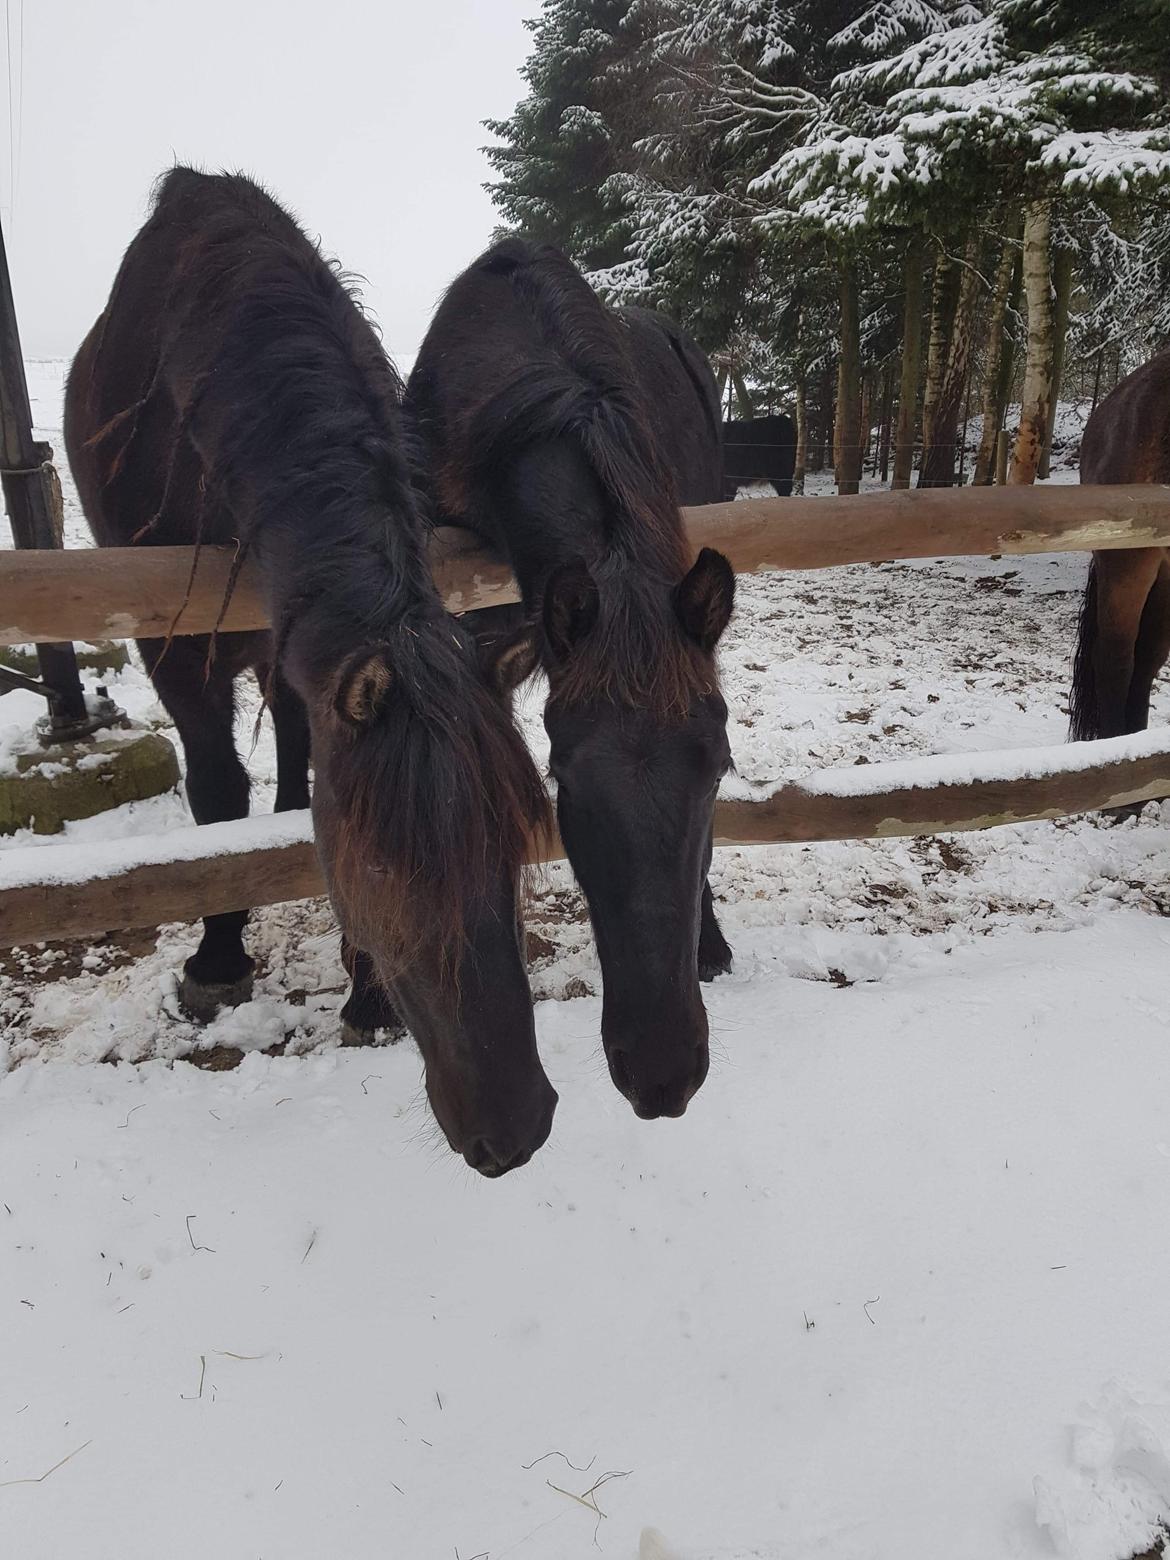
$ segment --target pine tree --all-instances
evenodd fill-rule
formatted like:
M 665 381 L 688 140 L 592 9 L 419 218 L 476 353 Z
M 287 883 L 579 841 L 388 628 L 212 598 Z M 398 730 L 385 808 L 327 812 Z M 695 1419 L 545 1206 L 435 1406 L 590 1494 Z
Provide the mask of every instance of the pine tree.
M 653 44 L 670 13 L 668 0 L 545 0 L 540 17 L 527 23 L 535 43 L 522 72 L 530 90 L 508 119 L 487 121 L 485 126 L 505 144 L 484 149 L 489 162 L 501 177 L 486 186 L 509 225 L 529 237 L 558 244 L 585 267 L 605 266 L 622 259 L 629 230 L 627 211 L 610 177 L 631 165 L 633 141 L 646 131 L 645 116 L 654 99 L 655 56 Z

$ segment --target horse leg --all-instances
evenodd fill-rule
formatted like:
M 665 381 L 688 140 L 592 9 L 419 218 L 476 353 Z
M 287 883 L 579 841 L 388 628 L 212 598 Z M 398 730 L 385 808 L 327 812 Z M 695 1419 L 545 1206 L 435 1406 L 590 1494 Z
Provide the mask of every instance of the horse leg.
M 1134 666 L 1126 708 L 1126 730 L 1131 733 L 1144 730 L 1148 727 L 1150 698 L 1154 681 L 1170 656 L 1170 566 L 1164 559 L 1146 600 L 1142 615 L 1134 658 Z
M 310 755 L 310 732 L 304 702 L 277 671 L 269 676 L 265 667 L 257 670 L 261 685 L 267 687 L 267 698 L 274 725 L 277 762 L 277 790 L 274 811 L 307 809 L 311 805 L 308 778 Z M 353 985 L 341 1013 L 342 1044 L 372 1044 L 379 1029 L 401 1030 L 401 1020 L 375 977 L 369 956 L 351 946 L 343 937 L 342 960 Z
M 138 647 L 155 689 L 175 724 L 186 756 L 188 802 L 198 824 L 245 818 L 249 810 L 249 779 L 234 746 L 233 671 L 215 666 L 205 675 L 207 641 L 203 638 L 177 638 L 165 649 L 162 640 L 138 640 Z M 208 1022 L 221 1007 L 233 1007 L 251 999 L 254 963 L 244 950 L 242 933 L 249 912 L 242 910 L 205 916 L 203 937 L 195 954 L 186 960 L 178 992 L 183 1006 L 197 1021 Z
M 1147 601 L 1163 566 L 1163 552 L 1157 548 L 1112 553 L 1104 552 L 1097 554 L 1097 635 L 1092 655 L 1100 738 L 1116 737 L 1140 728 L 1129 725 L 1130 692 L 1135 680 L 1136 653 Z
M 715 915 L 712 891 L 709 880 L 705 880 L 701 896 L 699 941 L 698 946 L 698 974 L 701 981 L 710 983 L 717 975 L 729 973 L 732 967 L 732 950 L 723 935 Z
M 310 803 L 308 777 L 310 753 L 310 736 L 307 714 L 303 701 L 277 671 L 266 677 L 263 672 L 259 673 L 262 688 L 267 686 L 266 696 L 274 727 L 277 764 L 277 785 L 274 812 L 309 809 Z
M 342 938 L 342 961 L 351 979 L 351 992 L 341 1012 L 341 1043 L 346 1046 L 375 1044 L 378 1031 L 390 1031 L 392 1040 L 399 1040 L 405 1032 L 405 1027 L 391 1000 L 376 978 L 372 961 L 368 955 Z

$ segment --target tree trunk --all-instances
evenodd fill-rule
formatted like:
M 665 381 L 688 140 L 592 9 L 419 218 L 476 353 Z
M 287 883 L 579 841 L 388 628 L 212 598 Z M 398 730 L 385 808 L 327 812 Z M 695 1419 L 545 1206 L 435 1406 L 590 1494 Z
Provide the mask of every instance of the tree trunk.
M 880 473 L 880 479 L 883 485 L 888 481 L 891 445 L 891 430 L 893 411 L 893 388 L 894 374 L 893 363 L 889 362 L 884 371 L 882 420 L 877 461 L 877 469 Z
M 924 242 L 921 235 L 915 235 L 908 248 L 905 261 L 905 299 L 901 371 L 892 488 L 904 489 L 909 487 L 913 464 L 921 358 L 925 257 Z
M 826 449 L 831 431 L 832 412 L 831 407 L 836 371 L 829 365 L 822 371 L 815 407 L 815 414 L 811 420 L 814 431 L 814 438 L 809 453 L 807 467 L 809 471 L 819 472 L 825 469 Z
M 989 321 L 987 353 L 981 391 L 982 431 L 973 478 L 974 486 L 990 485 L 993 477 L 996 441 L 1002 418 L 1001 383 L 1009 375 L 1014 346 L 1006 330 L 1006 316 L 1018 270 L 1019 252 L 1013 231 L 1005 241 L 996 274 Z
M 998 393 L 998 406 L 997 419 L 1000 432 L 1004 433 L 1015 378 L 1018 344 L 1014 336 L 1008 332 L 1006 321 Z M 1023 279 L 1023 251 L 1021 242 L 1017 257 L 1008 309 L 1019 319 L 1023 319 L 1022 301 Z
M 844 257 L 841 262 L 840 285 L 841 325 L 834 454 L 837 489 L 841 495 L 859 492 L 861 469 L 861 382 L 859 305 L 856 270 L 852 257 Z
M 1010 452 L 1010 442 L 1006 429 L 1001 428 L 997 436 L 995 459 L 995 485 L 1002 486 L 1007 483 L 1008 463 Z
M 1053 330 L 1050 263 L 1052 208 L 1048 199 L 1030 202 L 1025 211 L 1023 274 L 1028 316 L 1027 345 L 1020 425 L 1013 452 L 1009 482 L 1015 485 L 1030 484 L 1035 481 L 1046 432 L 1052 392 L 1053 351 Z
M 1103 348 L 1098 350 L 1096 358 L 1093 388 L 1090 415 L 1095 410 L 1098 403 L 1102 368 Z
M 930 444 L 924 451 L 918 487 L 949 487 L 954 484 L 957 439 L 974 331 L 974 323 L 981 282 L 978 264 L 980 244 L 974 235 L 967 243 L 944 366 L 938 380 L 933 411 Z
M 1038 473 L 1042 480 L 1050 476 L 1051 448 L 1063 374 L 1073 275 L 1073 252 L 1065 247 L 1056 252 L 1053 262 L 1054 311 L 1053 330 L 1053 363 L 1051 396 L 1045 434 L 1045 442 Z
M 920 472 L 925 470 L 933 444 L 937 404 L 946 367 L 950 328 L 957 300 L 957 282 L 954 265 L 944 253 L 940 253 L 935 265 L 926 379 L 923 400 L 923 433 Z
M 863 373 L 861 383 L 860 436 L 859 442 L 860 446 L 858 468 L 859 477 L 863 472 L 868 459 L 871 439 L 873 416 L 874 386 L 873 377 Z
M 733 368 L 730 372 L 735 391 L 738 415 L 742 419 L 751 420 L 754 415 L 752 400 L 741 373 Z
M 802 364 L 796 369 L 795 384 L 795 412 L 796 436 L 792 490 L 793 495 L 804 495 L 808 437 L 808 416 L 806 374 Z

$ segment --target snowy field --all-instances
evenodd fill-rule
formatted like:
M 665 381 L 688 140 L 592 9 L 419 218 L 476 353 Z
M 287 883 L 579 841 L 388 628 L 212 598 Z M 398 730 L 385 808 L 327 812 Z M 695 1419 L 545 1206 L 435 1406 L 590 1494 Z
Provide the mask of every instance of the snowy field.
M 528 924 L 541 1056 L 561 1099 L 551 1140 L 525 1171 L 488 1184 L 449 1154 L 426 1110 L 414 1048 L 337 1049 L 343 981 L 329 908 L 319 901 L 258 911 L 250 937 L 261 966 L 255 1001 L 199 1032 L 177 1013 L 174 973 L 198 937 L 187 925 L 0 957 L 0 1556 L 32 1560 L 253 1560 L 575 1560 L 596 1553 L 627 1560 L 993 1560 L 996 1556 L 1124 1560 L 1147 1547 L 1170 1508 L 1170 1248 L 1170 1010 L 1163 989 L 1170 951 L 1170 810 L 1153 805 L 1139 821 L 1023 825 L 978 836 L 719 851 L 712 877 L 737 967 L 707 991 L 714 1040 L 712 1074 L 682 1121 L 639 1122 L 609 1082 L 600 1046 L 598 968 L 578 896 L 564 867 L 547 869 Z M 873 566 L 744 580 L 722 658 L 740 786 L 884 759 L 1059 743 L 1083 556 Z M 76 840 L 155 832 L 191 821 L 176 795 L 74 826 Z M 59 365 L 30 365 L 37 420 L 59 448 Z M 166 727 L 141 670 L 111 678 L 111 692 L 137 718 Z M 251 758 L 257 811 L 272 808 L 275 757 L 266 727 Z M 30 695 L 0 700 L 0 745 L 39 711 Z M 69 542 L 87 537 L 67 482 Z M 539 744 L 538 699 L 524 713 Z M 1170 719 L 1163 685 L 1153 719 Z

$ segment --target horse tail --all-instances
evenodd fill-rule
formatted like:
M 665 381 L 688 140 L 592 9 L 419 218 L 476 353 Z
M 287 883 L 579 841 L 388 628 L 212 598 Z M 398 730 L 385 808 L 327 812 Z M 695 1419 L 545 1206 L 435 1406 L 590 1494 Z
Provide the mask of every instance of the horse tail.
M 1074 741 L 1095 740 L 1099 735 L 1100 721 L 1095 672 L 1095 656 L 1098 634 L 1098 590 L 1097 565 L 1095 555 L 1091 561 L 1079 615 L 1077 638 L 1073 661 L 1073 677 L 1069 700 L 1069 738 Z

